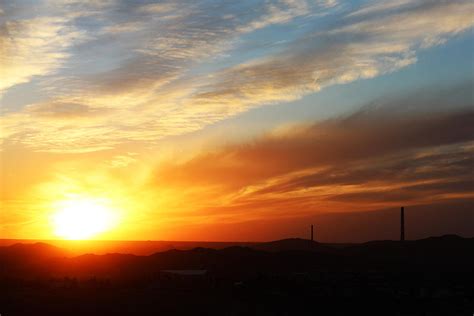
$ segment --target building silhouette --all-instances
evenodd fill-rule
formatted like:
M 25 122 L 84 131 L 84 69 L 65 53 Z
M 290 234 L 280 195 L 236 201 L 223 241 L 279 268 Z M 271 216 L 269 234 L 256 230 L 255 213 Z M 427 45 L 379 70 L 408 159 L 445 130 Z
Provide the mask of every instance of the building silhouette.
M 404 207 L 401 207 L 400 216 L 400 240 L 402 243 L 405 239 L 405 231 L 404 214 Z

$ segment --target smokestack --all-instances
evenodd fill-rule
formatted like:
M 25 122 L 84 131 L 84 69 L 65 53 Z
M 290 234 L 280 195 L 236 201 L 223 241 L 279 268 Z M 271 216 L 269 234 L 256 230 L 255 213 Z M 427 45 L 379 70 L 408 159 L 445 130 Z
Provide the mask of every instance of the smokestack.
M 311 225 L 311 241 L 314 241 L 314 238 L 313 225 Z
M 405 239 L 405 233 L 404 216 L 404 207 L 401 207 L 400 220 L 400 241 L 402 241 L 402 243 Z

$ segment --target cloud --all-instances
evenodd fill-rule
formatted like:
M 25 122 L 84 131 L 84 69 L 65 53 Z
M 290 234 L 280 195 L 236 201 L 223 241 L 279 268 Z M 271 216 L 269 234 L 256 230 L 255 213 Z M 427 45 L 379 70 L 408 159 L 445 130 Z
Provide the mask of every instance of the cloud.
M 135 21 L 133 22 L 127 22 L 108 26 L 102 29 L 105 34 L 126 33 L 131 32 L 136 32 L 142 30 L 145 26 L 144 22 L 139 22 Z
M 346 33 L 359 34 L 372 37 L 378 41 L 382 39 L 388 43 L 397 44 L 397 43 L 412 49 L 418 47 L 425 48 L 442 43 L 449 37 L 469 29 L 473 24 L 472 20 L 470 16 L 474 9 L 474 4 L 470 1 L 454 1 L 450 2 L 440 1 L 412 2 L 402 1 L 398 3 L 399 5 L 399 10 L 387 10 L 396 7 L 388 2 L 375 4 L 377 14 L 384 13 L 381 17 L 377 16 L 367 19 L 367 14 L 360 18 L 360 20 L 350 21 L 345 25 L 338 29 L 334 30 L 335 33 Z M 366 11 L 371 7 L 366 7 Z
M 358 79 L 366 79 L 392 72 L 416 62 L 416 54 L 418 50 L 442 43 L 448 38 L 472 27 L 473 23 L 471 16 L 474 6 L 471 1 L 432 1 L 421 5 L 412 1 L 403 11 L 395 10 L 380 16 L 378 11 L 396 7 L 393 3 L 383 6 L 379 3 L 364 8 L 364 20 L 350 20 L 332 29 L 316 31 L 290 44 L 288 50 L 273 56 L 265 57 L 226 69 L 214 75 L 213 82 L 205 86 L 193 96 L 195 103 L 225 108 L 230 113 L 253 106 L 297 99 L 306 94 L 317 91 L 329 85 L 349 83 Z
M 394 1 L 373 1 L 352 12 L 347 15 L 349 17 L 369 15 L 378 14 L 386 12 L 398 10 L 405 7 L 405 6 L 409 6 L 414 4 L 414 2 L 410 0 L 396 0 Z
M 128 153 L 125 155 L 118 155 L 113 157 L 109 162 L 110 168 L 124 168 L 138 161 L 133 156 L 137 155 L 134 153 Z
M 424 99 L 418 94 L 407 99 L 391 101 L 382 106 L 363 107 L 360 111 L 349 116 L 308 125 L 304 124 L 282 129 L 247 143 L 224 146 L 195 156 L 183 161 L 178 158 L 160 163 L 149 183 L 149 189 L 158 192 L 164 190 L 182 201 L 192 201 L 192 211 L 186 212 L 186 205 L 180 205 L 182 216 L 198 220 L 202 218 L 218 222 L 241 222 L 243 218 L 250 221 L 266 218 L 301 217 L 311 214 L 339 211 L 356 211 L 380 209 L 400 205 L 424 205 L 474 198 L 474 174 L 472 170 L 474 151 L 474 112 L 471 107 L 463 107 L 450 111 L 419 111 L 437 102 L 431 103 L 435 97 Z M 414 103 L 416 110 L 400 110 L 400 108 L 410 109 Z
M 474 112 L 468 111 L 452 114 L 422 115 L 414 117 L 404 117 L 396 118 L 387 116 L 375 117 L 358 116 L 340 120 L 324 122 L 309 126 L 294 128 L 282 135 L 271 135 L 247 144 L 225 148 L 193 159 L 175 169 L 170 166 L 165 166 L 159 176 L 170 182 L 182 180 L 199 183 L 204 182 L 225 183 L 230 182 L 231 185 L 239 185 L 240 181 L 244 182 L 263 179 L 302 170 L 351 163 L 355 163 L 360 160 L 370 161 L 379 157 L 389 156 L 401 152 L 416 151 L 434 147 L 474 141 Z M 322 183 L 336 183 L 344 178 L 344 174 L 338 174 L 336 167 L 313 174 Z M 351 169 L 350 175 L 365 179 L 378 176 L 369 172 L 379 173 L 379 165 L 374 163 L 374 169 Z M 426 155 L 415 160 L 420 163 L 430 162 Z M 442 155 L 431 155 L 430 159 L 447 159 Z M 395 170 L 402 162 L 397 161 L 398 165 L 388 165 Z M 410 159 L 415 159 L 409 154 Z
M 282 24 L 287 23 L 296 17 L 306 15 L 310 13 L 310 8 L 307 1 L 295 0 L 284 0 L 282 1 L 276 1 L 276 3 L 272 3 L 267 6 L 263 15 L 259 19 L 255 20 L 248 24 L 243 27 L 238 28 L 241 32 L 245 33 L 260 29 L 273 24 Z
M 4 113 L 0 119 L 3 141 L 20 143 L 34 150 L 58 152 L 64 151 L 85 152 L 110 148 L 130 141 L 150 143 L 168 136 L 189 133 L 252 108 L 267 104 L 291 101 L 329 86 L 383 75 L 415 63 L 419 51 L 441 43 L 472 27 L 472 1 L 407 1 L 370 3 L 351 11 L 334 1 L 288 1 L 234 2 L 203 1 L 163 2 L 140 5 L 130 2 L 84 3 L 73 1 L 61 6 L 42 7 L 23 16 L 13 15 L 3 24 L 1 35 L 2 90 L 38 78 L 37 85 L 47 97 L 27 105 L 17 112 Z M 270 49 L 258 58 L 241 57 L 241 43 L 248 36 L 273 26 L 286 27 L 294 21 L 301 22 L 305 31 L 285 39 L 278 49 Z
M 432 152 L 422 150 L 416 153 L 410 151 L 387 158 L 367 158 L 364 163 L 350 161 L 342 164 L 336 162 L 332 165 L 294 175 L 270 186 L 265 187 L 258 192 L 263 193 L 284 193 L 313 187 L 336 186 L 347 186 L 365 184 L 380 184 L 385 181 L 389 183 L 402 184 L 402 189 L 410 191 L 425 189 L 453 189 L 458 190 L 452 180 L 458 181 L 463 186 L 470 183 L 468 178 L 472 176 L 470 168 L 474 161 L 470 156 L 472 147 L 448 148 Z M 375 187 L 375 193 L 384 192 L 385 186 Z
M 154 14 L 167 13 L 175 9 L 176 9 L 176 5 L 173 3 L 151 3 L 139 7 L 136 11 L 143 12 Z
M 325 8 L 331 8 L 337 6 L 339 3 L 339 1 L 335 0 L 318 0 L 319 5 Z
M 89 118 L 92 116 L 97 115 L 98 109 L 95 109 L 83 104 L 77 103 L 71 103 L 58 102 L 54 103 L 36 104 L 27 107 L 28 112 L 35 116 L 56 118 L 61 119 L 68 119 L 85 117 Z
M 68 49 L 75 41 L 81 39 L 82 33 L 67 24 L 68 20 L 60 17 L 40 17 L 26 20 L 9 20 L 3 19 L 0 29 L 0 65 L 1 71 L 0 94 L 12 86 L 30 81 L 33 76 L 41 76 L 53 74 L 64 64 L 69 56 Z

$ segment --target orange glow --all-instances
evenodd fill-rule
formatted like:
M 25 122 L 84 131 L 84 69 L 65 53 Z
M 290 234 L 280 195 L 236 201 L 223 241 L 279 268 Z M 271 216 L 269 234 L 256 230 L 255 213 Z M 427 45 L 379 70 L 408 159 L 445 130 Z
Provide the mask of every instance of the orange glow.
M 78 198 L 80 199 L 67 200 L 58 202 L 56 206 L 57 210 L 52 218 L 55 234 L 61 238 L 73 240 L 85 239 L 89 239 L 100 233 L 107 231 L 114 227 L 117 223 L 117 215 L 108 205 L 108 200 L 87 198 Z

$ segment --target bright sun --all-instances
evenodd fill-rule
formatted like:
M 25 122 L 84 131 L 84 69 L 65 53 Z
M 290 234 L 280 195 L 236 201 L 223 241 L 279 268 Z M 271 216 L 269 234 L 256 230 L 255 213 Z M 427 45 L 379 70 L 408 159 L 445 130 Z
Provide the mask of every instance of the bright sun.
M 56 235 L 62 238 L 71 240 L 88 239 L 113 227 L 116 223 L 116 215 L 108 205 L 107 201 L 102 199 L 82 198 L 76 199 L 66 200 L 58 202 L 55 208 L 57 210 L 53 216 L 53 223 Z

